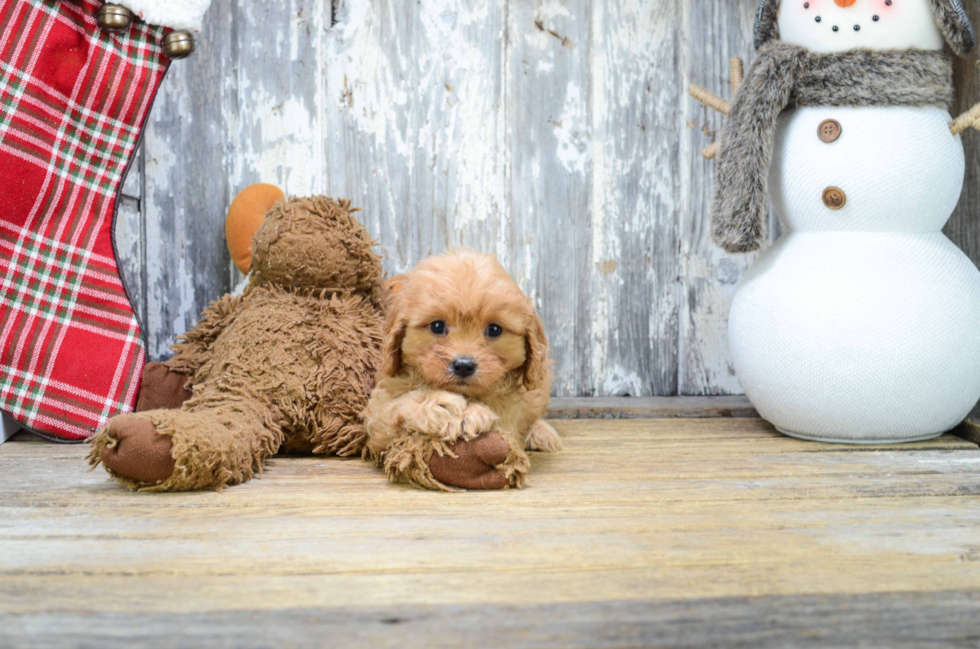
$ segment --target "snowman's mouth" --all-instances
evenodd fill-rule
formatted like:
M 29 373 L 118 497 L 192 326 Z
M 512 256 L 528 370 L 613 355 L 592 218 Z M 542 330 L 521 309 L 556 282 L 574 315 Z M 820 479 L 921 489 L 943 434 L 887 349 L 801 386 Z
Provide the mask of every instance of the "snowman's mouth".
M 830 27 L 833 32 L 838 32 L 842 30 L 842 26 L 838 24 L 835 24 Z M 857 32 L 861 31 L 862 27 L 861 23 L 855 23 L 852 27 L 853 31 Z M 880 16 L 876 14 L 871 17 L 872 22 L 876 23 L 880 21 Z M 822 23 L 824 18 L 818 14 L 815 18 L 815 23 Z M 809 8 L 807 3 L 805 7 Z
M 853 31 L 857 32 L 861 31 L 862 27 L 860 23 L 856 23 L 852 26 Z M 833 32 L 838 32 L 842 29 L 840 25 L 835 24 L 830 27 Z M 815 18 L 815 22 L 820 23 L 822 22 L 822 17 L 818 16 Z M 881 18 L 876 15 L 872 17 L 872 21 L 876 22 Z

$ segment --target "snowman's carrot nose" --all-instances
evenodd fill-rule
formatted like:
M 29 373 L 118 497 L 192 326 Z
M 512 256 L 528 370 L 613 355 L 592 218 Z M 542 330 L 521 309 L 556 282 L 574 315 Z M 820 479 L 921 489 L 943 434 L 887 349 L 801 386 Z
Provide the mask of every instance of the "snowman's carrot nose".
M 854 5 L 857 0 L 834 0 L 835 4 L 843 8 L 846 8 Z

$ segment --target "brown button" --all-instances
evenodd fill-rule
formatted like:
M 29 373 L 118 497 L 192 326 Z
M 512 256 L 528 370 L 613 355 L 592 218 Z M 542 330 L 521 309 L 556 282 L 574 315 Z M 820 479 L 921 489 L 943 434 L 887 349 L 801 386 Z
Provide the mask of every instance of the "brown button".
M 835 141 L 840 137 L 842 130 L 840 123 L 832 119 L 822 121 L 818 128 L 818 136 L 820 140 L 826 143 L 831 143 Z
M 822 197 L 824 203 L 830 210 L 840 210 L 846 203 L 846 195 L 843 190 L 836 187 L 829 187 L 824 190 Z

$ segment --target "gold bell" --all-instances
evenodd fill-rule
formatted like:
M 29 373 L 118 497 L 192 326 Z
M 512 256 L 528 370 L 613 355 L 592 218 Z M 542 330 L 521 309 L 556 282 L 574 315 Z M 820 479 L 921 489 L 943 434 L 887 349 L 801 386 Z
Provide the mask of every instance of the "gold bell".
M 191 55 L 195 49 L 195 45 L 193 35 L 186 31 L 172 31 L 165 36 L 163 40 L 163 48 L 166 55 L 172 60 L 181 59 Z
M 133 13 L 128 9 L 122 6 L 114 4 L 106 3 L 98 11 L 96 16 L 97 22 L 101 29 L 107 32 L 116 33 L 127 31 L 132 26 L 134 19 Z

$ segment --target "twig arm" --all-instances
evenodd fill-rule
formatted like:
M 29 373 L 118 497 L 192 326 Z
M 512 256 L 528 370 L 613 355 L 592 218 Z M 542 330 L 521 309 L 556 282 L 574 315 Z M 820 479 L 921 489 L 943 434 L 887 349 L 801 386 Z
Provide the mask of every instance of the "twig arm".
M 727 115 L 730 111 L 730 103 L 698 85 L 692 84 L 689 90 L 691 96 L 701 103 L 713 109 L 722 114 Z
M 958 117 L 950 124 L 950 129 L 953 135 L 957 135 L 971 126 L 980 130 L 980 104 L 977 104 L 969 110 Z
M 731 83 L 733 98 L 738 92 L 744 79 L 744 65 L 743 61 L 740 57 L 736 56 L 730 60 L 731 74 Z
M 689 89 L 691 96 L 704 105 L 711 108 L 724 115 L 728 115 L 731 109 L 731 103 L 700 86 L 692 84 Z M 736 95 L 744 79 L 744 65 L 742 59 L 736 56 L 730 60 L 731 80 L 732 96 Z M 710 160 L 717 156 L 719 149 L 719 145 L 717 141 L 702 150 L 703 158 Z

